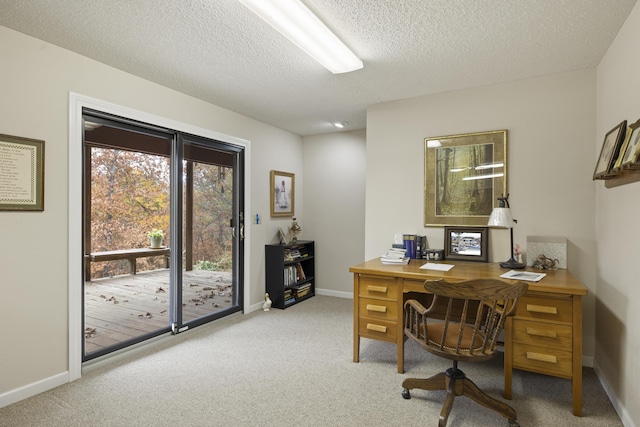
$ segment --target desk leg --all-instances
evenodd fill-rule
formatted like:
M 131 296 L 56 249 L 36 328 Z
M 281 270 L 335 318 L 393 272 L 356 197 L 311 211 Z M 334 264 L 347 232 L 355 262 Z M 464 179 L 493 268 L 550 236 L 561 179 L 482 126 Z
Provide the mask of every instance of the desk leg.
M 404 334 L 404 284 L 403 282 L 397 286 L 402 286 L 399 290 L 399 295 L 397 299 L 398 308 L 397 309 L 398 316 L 397 321 L 397 332 L 396 330 L 397 338 L 396 344 L 397 346 L 397 372 L 403 375 L 404 371 L 404 345 L 405 341 Z
M 354 282 L 353 295 L 354 307 L 353 311 L 354 315 L 353 322 L 353 331 L 354 335 L 353 340 L 353 362 L 358 363 L 359 361 L 359 349 L 360 345 L 359 326 L 359 274 L 354 274 Z
M 573 414 L 576 416 L 582 416 L 582 311 L 581 296 L 575 295 L 573 297 L 573 335 L 574 339 L 573 352 L 573 369 L 572 388 Z
M 513 360 L 513 321 L 512 317 L 508 317 L 504 329 L 505 334 L 504 355 L 504 399 L 512 399 L 512 382 Z

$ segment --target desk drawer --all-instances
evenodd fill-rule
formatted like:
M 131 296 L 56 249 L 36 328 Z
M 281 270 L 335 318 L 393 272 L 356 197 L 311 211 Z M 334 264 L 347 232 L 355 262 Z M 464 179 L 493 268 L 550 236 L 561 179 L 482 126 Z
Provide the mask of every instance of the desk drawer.
M 397 336 L 396 330 L 397 328 L 397 323 L 393 321 L 387 321 L 380 319 L 363 318 L 361 317 L 358 322 L 359 324 L 359 335 L 363 337 L 382 340 L 395 341 Z
M 516 313 L 516 316 L 537 319 L 571 323 L 573 319 L 572 310 L 572 302 L 570 298 L 564 299 L 547 298 L 530 296 L 525 296 L 519 301 Z
M 381 298 L 385 299 L 396 300 L 397 296 L 397 279 L 391 277 L 362 275 L 360 276 L 358 293 L 360 297 Z
M 359 316 L 386 320 L 391 320 L 395 321 L 398 317 L 397 302 L 395 301 L 380 300 L 368 298 L 359 298 Z
M 545 322 L 538 322 L 519 319 L 514 319 L 513 324 L 513 338 L 514 342 L 535 345 L 545 347 L 550 347 L 571 352 L 572 348 L 572 327 L 568 325 L 564 325 Z
M 514 343 L 513 348 L 513 367 L 529 371 L 555 376 L 570 378 L 572 377 L 572 352 L 541 346 L 537 346 L 520 343 Z

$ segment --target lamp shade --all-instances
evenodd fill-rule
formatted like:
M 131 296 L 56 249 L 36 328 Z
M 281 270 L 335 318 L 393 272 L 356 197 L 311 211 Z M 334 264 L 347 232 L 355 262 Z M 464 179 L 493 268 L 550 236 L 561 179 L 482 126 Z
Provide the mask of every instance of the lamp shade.
M 510 209 L 505 207 L 499 207 L 493 209 L 489 219 L 488 226 L 493 227 L 513 228 L 514 224 L 514 221 L 511 215 Z

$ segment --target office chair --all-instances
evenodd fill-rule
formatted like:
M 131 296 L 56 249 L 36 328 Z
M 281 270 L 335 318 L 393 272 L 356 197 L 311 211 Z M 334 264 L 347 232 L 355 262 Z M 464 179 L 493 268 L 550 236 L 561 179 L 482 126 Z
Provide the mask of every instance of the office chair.
M 528 290 L 528 284 L 521 282 L 512 284 L 493 279 L 483 279 L 452 283 L 441 280 L 426 280 L 424 287 L 433 297 L 428 308 L 416 300 L 412 299 L 405 302 L 405 335 L 415 341 L 425 350 L 438 356 L 453 360 L 453 367 L 426 379 L 410 378 L 405 379 L 402 384 L 403 390 L 402 394 L 405 399 L 410 399 L 410 389 L 436 390 L 446 390 L 447 394 L 439 418 L 439 427 L 445 427 L 456 396 L 465 395 L 481 405 L 498 412 L 508 420 L 510 426 L 518 426 L 516 413 L 513 408 L 481 391 L 458 367 L 458 361 L 485 361 L 494 357 L 497 350 L 498 338 L 504 326 L 506 317 L 514 314 L 520 297 Z

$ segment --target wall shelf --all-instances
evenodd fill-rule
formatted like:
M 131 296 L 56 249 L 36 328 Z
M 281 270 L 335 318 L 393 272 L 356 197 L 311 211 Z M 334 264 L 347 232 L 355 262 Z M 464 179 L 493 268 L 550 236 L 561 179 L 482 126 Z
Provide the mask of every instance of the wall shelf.
M 606 180 L 605 181 L 605 188 L 611 188 L 627 184 L 638 181 L 640 181 L 640 169 L 634 169 L 630 170 L 624 170 L 621 174 Z

